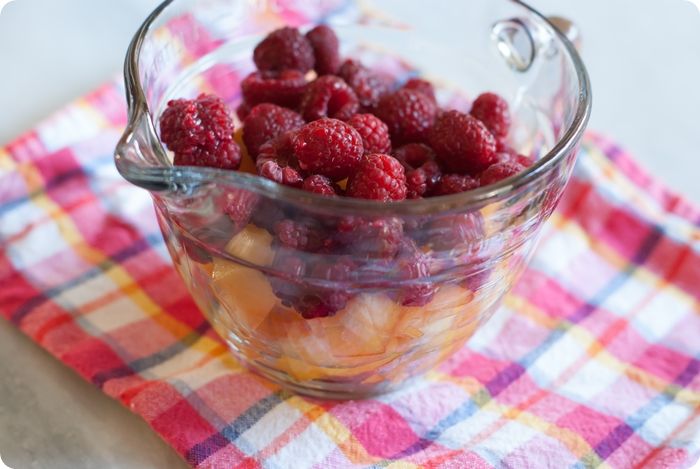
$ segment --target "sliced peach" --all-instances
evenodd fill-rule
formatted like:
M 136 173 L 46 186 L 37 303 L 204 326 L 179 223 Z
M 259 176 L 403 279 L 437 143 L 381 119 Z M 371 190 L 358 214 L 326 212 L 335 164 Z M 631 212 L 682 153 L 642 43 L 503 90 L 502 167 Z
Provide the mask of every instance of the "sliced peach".
M 265 319 L 278 301 L 267 279 L 261 272 L 230 261 L 215 258 L 211 276 L 212 280 L 211 285 L 218 300 L 235 321 L 250 331 L 258 327 L 261 322 Z M 266 231 L 253 226 L 249 225 L 232 238 L 225 249 L 232 255 L 256 264 L 265 265 L 272 261 L 273 252 L 270 247 L 272 238 Z
M 271 247 L 273 238 L 266 230 L 249 224 L 232 238 L 226 246 L 226 251 L 233 256 L 257 265 L 267 265 L 271 264 L 274 257 L 274 252 Z
M 340 327 L 359 339 L 354 344 L 342 343 L 334 343 L 333 351 L 338 350 L 339 356 L 373 355 L 384 352 L 387 344 L 393 335 L 393 330 L 399 318 L 402 308 L 384 294 L 361 294 L 352 299 L 345 308 L 334 317 Z
M 244 142 L 242 136 L 243 131 L 243 127 L 240 127 L 234 134 L 234 139 L 239 146 L 241 150 L 241 163 L 238 171 L 247 173 L 252 174 L 257 174 L 256 169 L 255 163 L 249 154 L 246 146 Z

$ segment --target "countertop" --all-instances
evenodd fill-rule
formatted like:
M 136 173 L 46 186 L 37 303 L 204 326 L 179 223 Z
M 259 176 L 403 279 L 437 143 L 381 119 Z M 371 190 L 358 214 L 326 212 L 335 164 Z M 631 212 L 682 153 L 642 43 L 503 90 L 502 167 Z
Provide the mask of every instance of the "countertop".
M 700 204 L 700 184 L 696 183 L 700 166 L 700 138 L 698 112 L 700 105 L 700 11 L 688 0 L 637 0 L 632 10 L 630 1 L 531 0 L 533 5 L 545 13 L 561 15 L 575 20 L 583 33 L 583 57 L 589 68 L 594 92 L 594 109 L 590 127 L 612 137 L 632 152 L 651 173 L 694 201 Z M 178 468 L 186 465 L 143 421 L 92 387 L 5 322 L 0 322 L 0 456 L 11 468 Z M 7 6 L 0 15 L 0 67 L 3 71 L 0 92 L 0 144 L 6 143 L 50 113 L 119 73 L 127 43 L 143 18 L 158 2 L 154 0 L 122 0 L 115 2 L 84 0 L 17 0 Z

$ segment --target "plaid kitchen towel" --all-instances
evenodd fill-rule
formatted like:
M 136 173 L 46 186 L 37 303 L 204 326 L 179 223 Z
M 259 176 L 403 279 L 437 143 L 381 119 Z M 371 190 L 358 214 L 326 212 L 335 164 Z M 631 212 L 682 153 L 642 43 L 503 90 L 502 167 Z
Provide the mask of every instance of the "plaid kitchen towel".
M 144 419 L 192 466 L 203 468 L 257 467 L 322 468 L 351 467 L 552 467 L 689 467 L 700 452 L 700 212 L 644 173 L 627 154 L 608 141 L 589 134 L 561 205 L 546 227 L 536 257 L 497 315 L 457 354 L 407 388 L 373 399 L 354 402 L 322 402 L 292 395 L 242 369 L 201 316 L 174 270 L 159 233 L 149 195 L 122 180 L 112 164 L 112 152 L 125 122 L 122 88 L 112 83 L 73 104 L 0 151 L 0 314 L 21 330 L 78 373 Z

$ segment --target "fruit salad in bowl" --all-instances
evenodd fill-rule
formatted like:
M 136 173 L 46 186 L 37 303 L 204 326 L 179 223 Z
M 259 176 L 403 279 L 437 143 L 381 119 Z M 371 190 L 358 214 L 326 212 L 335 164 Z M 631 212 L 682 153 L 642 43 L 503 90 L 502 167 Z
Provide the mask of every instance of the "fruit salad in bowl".
M 125 73 L 131 119 L 114 157 L 122 176 L 151 192 L 159 222 L 173 261 L 203 313 L 243 363 L 267 378 L 297 392 L 318 397 L 353 398 L 385 392 L 430 369 L 464 345 L 495 310 L 526 265 L 542 224 L 553 211 L 569 176 L 591 107 L 586 73 L 573 47 L 543 17 L 518 1 L 468 2 L 474 40 L 466 56 L 450 35 L 426 34 L 427 17 L 404 18 L 405 8 L 387 12 L 368 8 L 365 2 L 321 2 L 312 13 L 303 2 L 250 3 L 219 0 L 172 0 L 163 3 L 145 22 L 128 50 Z M 527 54 L 519 37 L 532 40 L 530 63 L 522 67 Z M 436 59 L 431 51 L 449 55 L 450 64 Z M 438 19 L 455 20 L 445 11 Z

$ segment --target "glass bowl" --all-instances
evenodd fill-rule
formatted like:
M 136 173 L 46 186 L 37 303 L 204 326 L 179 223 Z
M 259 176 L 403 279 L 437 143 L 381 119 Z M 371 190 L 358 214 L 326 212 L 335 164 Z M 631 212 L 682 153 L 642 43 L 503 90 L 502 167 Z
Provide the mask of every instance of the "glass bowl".
M 115 152 L 116 167 L 127 180 L 151 193 L 162 232 L 175 265 L 203 313 L 241 361 L 265 377 L 298 393 L 327 398 L 354 398 L 385 392 L 434 366 L 459 348 L 489 319 L 526 265 L 544 221 L 550 216 L 568 180 L 591 108 L 588 75 L 572 44 L 541 15 L 517 0 L 432 1 L 428 15 L 422 1 L 313 1 L 176 0 L 163 2 L 144 22 L 129 47 L 124 67 L 130 122 Z M 233 110 L 241 103 L 240 82 L 253 69 L 252 48 L 269 31 L 286 24 L 305 29 L 322 22 L 332 25 L 340 37 L 343 56 L 356 58 L 399 81 L 418 74 L 436 82 L 442 107 L 469 110 L 470 98 L 486 90 L 498 92 L 510 102 L 514 122 L 507 142 L 520 152 L 536 157 L 535 163 L 519 175 L 485 187 L 455 195 L 392 203 L 322 196 L 280 185 L 247 173 L 197 167 L 176 167 L 157 136 L 157 122 L 168 100 L 211 91 L 225 100 Z M 297 249 L 278 242 L 282 235 L 301 240 Z

